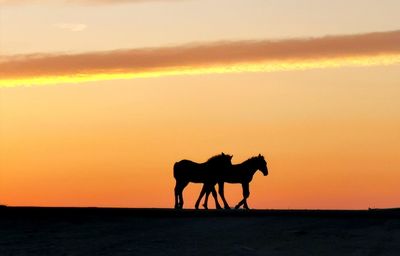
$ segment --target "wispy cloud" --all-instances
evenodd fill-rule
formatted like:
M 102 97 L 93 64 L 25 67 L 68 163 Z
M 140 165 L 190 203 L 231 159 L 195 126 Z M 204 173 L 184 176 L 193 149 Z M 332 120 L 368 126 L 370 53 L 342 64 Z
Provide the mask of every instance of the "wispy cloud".
M 65 0 L 63 1 L 67 3 L 86 4 L 106 4 L 125 3 L 132 3 L 151 2 L 171 2 L 184 1 L 182 0 Z
M 61 29 L 70 31 L 75 32 L 79 32 L 84 30 L 88 27 L 87 26 L 86 24 L 74 23 L 56 23 L 58 24 L 54 24 L 54 27 Z
M 74 54 L 37 54 L 0 57 L 0 85 L 5 86 L 20 84 L 51 83 L 98 80 L 144 76 L 154 76 L 176 74 L 261 71 L 289 70 L 315 68 L 334 67 L 353 65 L 376 65 L 400 63 L 400 30 L 396 31 L 351 35 L 330 36 L 318 38 L 305 38 L 281 40 L 264 40 L 230 41 L 194 44 L 171 47 L 128 49 L 111 51 Z
M 75 4 L 88 5 L 109 4 L 134 3 L 155 2 L 172 2 L 185 1 L 183 0 L 0 0 L 0 4 L 7 5 L 11 5 L 32 4 L 41 3 L 41 4 L 45 3 L 60 4 Z

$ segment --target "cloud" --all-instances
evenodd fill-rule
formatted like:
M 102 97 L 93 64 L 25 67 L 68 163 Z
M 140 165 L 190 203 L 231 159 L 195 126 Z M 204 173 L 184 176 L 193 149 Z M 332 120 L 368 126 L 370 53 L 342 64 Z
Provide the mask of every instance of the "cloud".
M 329 36 L 317 38 L 304 38 L 281 40 L 262 40 L 228 41 L 192 44 L 170 47 L 127 49 L 110 51 L 73 54 L 38 54 L 7 56 L 0 56 L 0 86 L 9 86 L 23 84 L 58 83 L 63 82 L 75 82 L 133 77 L 207 73 L 290 70 L 301 69 L 348 66 L 377 65 L 400 63 L 400 30 L 387 32 L 380 32 L 352 35 Z
M 63 1 L 67 3 L 86 4 L 106 4 L 125 3 L 132 3 L 151 2 L 172 2 L 183 1 L 181 0 L 65 0 Z
M 86 24 L 67 23 L 58 23 L 53 25 L 57 28 L 74 32 L 79 32 L 84 30 L 88 27 L 87 26 Z
M 105 4 L 112 4 L 133 3 L 155 2 L 173 2 L 184 1 L 182 0 L 0 0 L 0 4 L 7 5 L 16 5 L 27 4 L 46 3 L 44 2 L 55 4 L 78 4 L 84 5 Z

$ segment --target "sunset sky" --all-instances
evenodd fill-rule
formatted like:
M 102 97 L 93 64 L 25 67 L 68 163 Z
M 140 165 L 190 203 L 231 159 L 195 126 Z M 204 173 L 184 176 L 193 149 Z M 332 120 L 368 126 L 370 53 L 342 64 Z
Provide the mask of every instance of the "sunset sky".
M 269 177 L 257 172 L 250 186 L 249 206 L 253 208 L 279 208 L 360 209 L 379 207 L 398 207 L 400 203 L 400 17 L 400 2 L 396 0 L 340 0 L 336 1 L 320 0 L 57 0 L 49 1 L 19 0 L 0 0 L 0 204 L 47 206 L 170 207 L 174 205 L 172 167 L 175 162 L 185 158 L 201 163 L 222 151 L 233 155 L 232 163 L 239 163 L 261 152 L 268 162 Z M 185 208 L 192 208 L 202 185 L 190 184 L 185 190 Z M 241 186 L 226 185 L 226 198 L 233 207 L 241 198 Z

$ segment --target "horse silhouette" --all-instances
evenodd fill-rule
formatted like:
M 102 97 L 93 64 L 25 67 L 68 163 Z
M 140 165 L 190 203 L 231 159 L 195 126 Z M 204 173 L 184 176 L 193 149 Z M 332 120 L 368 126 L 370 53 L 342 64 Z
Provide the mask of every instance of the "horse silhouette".
M 245 161 L 240 164 L 232 165 L 229 171 L 221 172 L 224 175 L 218 180 L 219 193 L 224 203 L 225 209 L 230 209 L 230 208 L 224 196 L 224 182 L 238 184 L 238 183 L 242 184 L 243 195 L 243 199 L 235 206 L 235 210 L 239 208 L 243 205 L 245 209 L 249 209 L 247 202 L 247 198 L 250 196 L 249 184 L 252 180 L 253 176 L 258 169 L 266 176 L 268 175 L 267 163 L 264 158 L 260 153 L 257 157 L 253 157 Z M 210 193 L 216 193 L 215 186 L 204 186 L 197 200 L 196 205 L 200 203 L 201 199 L 206 192 L 206 195 L 203 206 L 207 209 L 207 205 L 208 199 Z
M 183 191 L 186 186 L 191 182 L 196 183 L 204 183 L 203 187 L 205 191 L 210 191 L 213 195 L 217 208 L 221 208 L 219 204 L 217 199 L 217 195 L 216 191 L 211 189 L 221 180 L 224 173 L 229 171 L 232 166 L 231 160 L 233 156 L 222 153 L 219 155 L 213 156 L 204 163 L 198 163 L 188 160 L 182 160 L 174 164 L 173 172 L 176 183 L 174 191 L 175 193 L 175 209 L 182 209 L 184 204 L 183 195 Z

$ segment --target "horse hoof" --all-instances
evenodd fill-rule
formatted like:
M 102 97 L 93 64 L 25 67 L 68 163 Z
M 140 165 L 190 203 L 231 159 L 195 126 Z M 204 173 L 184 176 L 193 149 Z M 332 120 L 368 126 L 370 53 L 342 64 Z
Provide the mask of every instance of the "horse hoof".
M 216 209 L 221 210 L 223 208 L 220 206 L 216 206 Z
M 241 207 L 238 205 L 234 207 L 236 208 L 234 209 L 239 209 Z
M 225 210 L 229 210 L 232 209 L 228 206 L 225 206 L 224 208 Z

